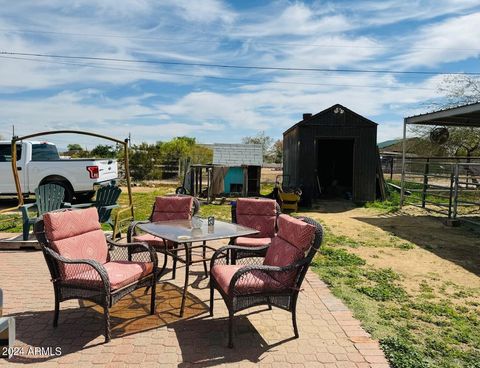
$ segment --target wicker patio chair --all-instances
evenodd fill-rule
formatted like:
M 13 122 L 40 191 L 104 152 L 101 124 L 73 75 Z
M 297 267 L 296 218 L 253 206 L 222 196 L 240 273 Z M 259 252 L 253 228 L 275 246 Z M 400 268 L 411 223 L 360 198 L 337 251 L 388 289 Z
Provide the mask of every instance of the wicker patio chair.
M 230 243 L 244 247 L 264 247 L 270 245 L 272 239 L 275 235 L 277 230 L 277 219 L 281 212 L 280 207 L 275 200 L 262 198 L 238 198 L 236 202 L 232 202 L 231 212 L 232 218 L 232 222 L 258 230 L 258 234 L 246 237 L 238 237 Z M 233 253 L 233 258 L 242 257 L 242 252 L 237 251 Z
M 62 208 L 71 207 L 70 203 L 64 202 L 65 187 L 53 183 L 51 184 L 47 184 L 41 185 L 35 189 L 35 203 L 27 204 L 20 207 L 22 213 L 23 231 L 23 240 L 28 240 L 30 227 L 32 225 L 37 221 L 38 217 L 44 213 Z M 29 209 L 36 209 L 36 214 L 32 217 L 29 213 Z
M 150 234 L 136 234 L 136 225 L 144 223 L 173 220 L 190 219 L 199 211 L 200 205 L 199 201 L 194 197 L 188 195 L 176 194 L 177 195 L 160 196 L 156 198 L 152 207 L 152 211 L 148 220 L 132 222 L 127 232 L 127 241 L 142 242 L 153 246 L 156 251 L 164 254 L 164 262 L 162 268 L 164 271 L 167 261 L 167 255 L 164 251 L 165 247 L 175 250 L 179 244 L 165 240 Z M 176 276 L 176 269 L 177 261 L 174 257 L 173 262 L 172 276 L 174 280 Z M 204 262 L 205 273 L 208 274 L 206 262 Z M 157 277 L 161 277 L 160 272 Z
M 119 244 L 107 238 L 101 229 L 96 208 L 78 209 L 80 210 L 65 209 L 47 213 L 37 221 L 34 227 L 35 234 L 40 244 L 51 275 L 55 297 L 55 311 L 53 324 L 55 328 L 58 323 L 60 303 L 70 299 L 80 299 L 92 301 L 103 307 L 105 320 L 105 342 L 111 341 L 109 308 L 124 296 L 139 288 L 147 286 L 152 288 L 151 296 L 150 313 L 155 314 L 156 273 L 158 264 L 155 250 L 147 245 L 142 243 Z
M 280 215 L 278 219 L 278 232 L 267 250 L 264 258 L 263 255 L 266 247 L 251 248 L 229 245 L 216 251 L 211 261 L 210 276 L 210 315 L 213 316 L 214 296 L 215 288 L 220 293 L 229 311 L 229 333 L 228 346 L 233 348 L 233 319 L 236 312 L 255 306 L 262 305 L 275 306 L 291 312 L 295 337 L 299 336 L 296 320 L 296 306 L 299 292 L 304 278 L 314 256 L 322 243 L 323 231 L 321 225 L 312 219 L 307 218 L 297 219 L 287 215 Z M 228 253 L 232 250 L 246 251 L 251 256 L 238 259 L 236 265 L 228 264 Z

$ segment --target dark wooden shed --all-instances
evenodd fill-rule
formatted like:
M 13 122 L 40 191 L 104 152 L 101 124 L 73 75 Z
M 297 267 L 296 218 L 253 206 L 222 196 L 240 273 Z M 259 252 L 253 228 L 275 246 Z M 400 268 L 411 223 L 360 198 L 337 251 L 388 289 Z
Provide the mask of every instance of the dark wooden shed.
M 378 162 L 378 153 L 376 144 L 377 124 L 341 105 L 337 104 L 316 114 L 303 114 L 303 119 L 284 132 L 283 146 L 284 150 L 283 168 L 291 186 L 303 188 L 302 205 L 310 206 L 313 199 L 338 197 L 349 198 L 356 202 L 364 202 L 376 200 L 376 182 Z

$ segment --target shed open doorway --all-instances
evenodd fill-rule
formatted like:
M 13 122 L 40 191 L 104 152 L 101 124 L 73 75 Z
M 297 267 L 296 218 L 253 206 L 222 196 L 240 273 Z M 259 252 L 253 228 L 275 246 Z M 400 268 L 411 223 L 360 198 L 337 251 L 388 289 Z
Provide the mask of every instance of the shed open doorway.
M 317 140 L 317 182 L 317 188 L 320 198 L 342 198 L 351 199 L 353 191 L 353 171 L 354 149 L 354 139 L 343 138 L 339 139 L 326 139 L 322 138 Z

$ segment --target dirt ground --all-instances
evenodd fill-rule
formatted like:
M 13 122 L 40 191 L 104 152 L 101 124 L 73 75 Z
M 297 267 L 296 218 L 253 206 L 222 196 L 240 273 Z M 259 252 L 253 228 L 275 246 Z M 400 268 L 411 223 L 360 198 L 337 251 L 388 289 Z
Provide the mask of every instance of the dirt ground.
M 261 182 L 264 183 L 275 183 L 276 181 L 277 176 L 282 175 L 284 171 L 270 168 L 262 168 L 261 175 Z
M 445 287 L 459 285 L 469 288 L 480 288 L 480 238 L 478 233 L 463 226 L 459 227 L 448 227 L 443 224 L 441 219 L 433 217 L 422 210 L 415 207 L 405 207 L 402 211 L 390 214 L 375 209 L 356 207 L 346 201 L 335 202 L 323 201 L 309 215 L 320 220 L 336 235 L 343 235 L 364 244 L 357 248 L 348 249 L 366 260 L 368 264 L 378 268 L 390 268 L 404 276 L 403 283 L 406 288 L 413 292 L 418 291 L 419 283 L 425 280 Z

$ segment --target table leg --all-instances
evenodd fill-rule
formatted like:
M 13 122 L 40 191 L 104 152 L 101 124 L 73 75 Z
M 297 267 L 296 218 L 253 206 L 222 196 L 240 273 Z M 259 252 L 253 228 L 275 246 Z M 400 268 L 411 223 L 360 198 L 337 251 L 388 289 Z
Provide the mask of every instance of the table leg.
M 185 305 L 186 296 L 187 292 L 189 276 L 189 269 L 191 261 L 191 249 L 188 244 L 189 243 L 183 243 L 185 250 L 186 257 L 185 262 L 185 279 L 183 292 L 181 306 L 180 313 L 180 317 L 183 317 Z
M 203 263 L 205 275 L 208 279 L 208 273 L 207 264 L 205 258 L 206 260 L 206 241 L 203 241 L 203 245 L 202 254 L 204 261 L 203 259 Z

